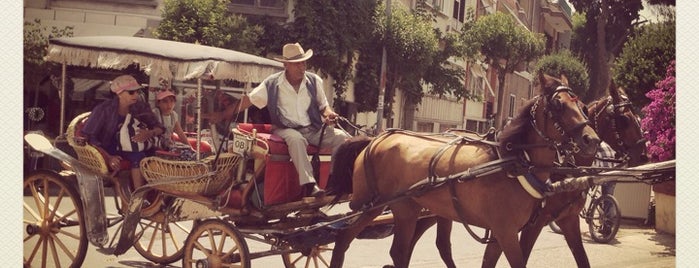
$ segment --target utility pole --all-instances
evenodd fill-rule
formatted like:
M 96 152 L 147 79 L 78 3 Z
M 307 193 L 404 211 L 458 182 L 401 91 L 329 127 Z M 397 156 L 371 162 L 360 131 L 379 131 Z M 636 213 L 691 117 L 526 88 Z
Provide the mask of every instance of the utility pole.
M 385 94 L 386 90 L 387 70 L 387 57 L 386 44 L 384 43 L 382 51 L 381 71 L 380 82 L 380 86 L 378 99 L 377 112 L 377 119 L 375 131 L 375 135 L 379 133 L 383 130 L 383 124 L 384 102 Z M 391 0 L 386 0 L 386 4 L 385 11 L 387 17 L 386 22 L 386 32 L 383 34 L 387 35 L 388 33 L 391 15 Z

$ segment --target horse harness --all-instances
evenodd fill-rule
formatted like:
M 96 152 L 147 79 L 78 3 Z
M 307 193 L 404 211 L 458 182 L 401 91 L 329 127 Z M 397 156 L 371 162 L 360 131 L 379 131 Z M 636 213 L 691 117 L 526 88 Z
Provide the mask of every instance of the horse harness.
M 536 123 L 536 114 L 540 101 L 545 98 L 541 94 L 535 98 L 535 102 L 530 111 L 531 118 L 530 122 L 532 127 L 540 137 L 546 141 L 545 143 L 525 145 L 506 144 L 505 149 L 509 151 L 522 150 L 517 156 L 502 157 L 500 150 L 500 143 L 483 137 L 477 139 L 472 137 L 445 132 L 446 133 L 427 134 L 398 129 L 388 129 L 381 135 L 372 140 L 367 146 L 364 155 L 365 176 L 368 188 L 374 197 L 367 205 L 373 207 L 379 199 L 379 194 L 377 182 L 371 175 L 375 174 L 373 165 L 367 160 L 375 147 L 374 143 L 384 139 L 394 133 L 400 133 L 443 141 L 434 137 L 452 137 L 431 157 L 428 167 L 428 177 L 416 183 L 405 192 L 399 194 L 390 200 L 396 200 L 422 194 L 444 184 L 449 183 L 451 198 L 455 210 L 461 222 L 472 237 L 481 243 L 490 243 L 496 241 L 492 237 L 489 229 L 485 229 L 485 234 L 482 239 L 471 230 L 456 192 L 456 182 L 460 183 L 499 172 L 510 170 L 515 172 L 508 172 L 508 176 L 516 177 L 525 190 L 533 197 L 537 199 L 542 199 L 552 194 L 549 190 L 551 181 L 547 179 L 545 183 L 538 179 L 533 173 L 537 168 L 531 164 L 529 157 L 524 149 L 536 147 L 549 147 L 558 152 L 562 151 L 569 153 L 581 151 L 579 147 L 568 133 L 560 124 L 560 114 L 555 112 L 561 108 L 550 107 L 557 94 L 567 92 L 577 101 L 569 87 L 559 86 L 550 97 L 544 109 L 547 119 L 554 119 L 554 127 L 563 136 L 567 143 L 556 142 L 539 129 Z M 498 159 L 469 168 L 465 171 L 443 177 L 438 176 L 436 170 L 437 164 L 446 151 L 453 146 L 461 144 L 473 144 L 475 143 L 484 144 L 494 148 Z M 585 116 L 585 121 L 573 127 L 570 131 L 577 131 L 588 125 L 589 122 Z M 529 223 L 533 222 L 538 213 L 533 213 Z M 558 150 L 564 147 L 568 149 Z M 538 206 L 539 211 L 542 206 Z
M 623 102 L 617 104 L 613 103 L 613 98 L 609 95 L 602 107 L 596 114 L 595 112 L 592 123 L 593 128 L 597 130 L 600 115 L 606 112 L 611 118 L 610 123 L 610 127 L 612 130 L 617 144 L 621 150 L 617 151 L 617 159 L 622 159 L 627 161 L 630 157 L 628 151 L 631 146 L 625 143 L 621 136 L 618 124 L 618 120 L 624 116 L 621 109 L 626 108 L 631 109 L 632 105 L 628 97 L 621 95 Z M 635 141 L 633 145 L 641 144 L 641 143 L 645 144 L 646 140 L 645 138 L 640 138 L 639 140 Z M 632 119 L 636 120 L 638 119 L 634 118 Z

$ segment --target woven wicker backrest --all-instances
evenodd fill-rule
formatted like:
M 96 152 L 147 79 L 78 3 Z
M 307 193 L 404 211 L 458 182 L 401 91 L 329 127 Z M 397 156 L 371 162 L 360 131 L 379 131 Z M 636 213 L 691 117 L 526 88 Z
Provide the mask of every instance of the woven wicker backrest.
M 81 133 L 82 126 L 83 126 L 90 114 L 90 112 L 86 112 L 75 117 L 69 124 L 66 134 L 67 141 L 77 154 L 78 160 L 92 171 L 106 176 L 109 172 L 107 164 L 104 158 L 97 148 L 87 143 Z
M 141 162 L 141 170 L 146 180 L 150 183 L 164 183 L 153 187 L 166 192 L 182 192 L 195 193 L 205 195 L 216 195 L 226 189 L 234 179 L 233 172 L 242 158 L 236 154 L 228 153 L 221 153 L 217 161 L 215 169 L 213 168 L 215 156 L 210 156 L 199 161 L 185 161 L 171 160 L 158 157 L 150 157 L 144 158 Z

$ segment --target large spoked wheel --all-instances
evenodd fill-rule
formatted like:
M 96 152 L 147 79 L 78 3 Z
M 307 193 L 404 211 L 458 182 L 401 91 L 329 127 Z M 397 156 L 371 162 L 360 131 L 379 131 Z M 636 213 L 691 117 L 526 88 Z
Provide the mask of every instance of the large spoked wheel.
M 24 234 L 23 244 L 24 252 L 24 267 L 80 267 L 85 259 L 88 246 L 87 234 L 85 228 L 82 204 L 77 191 L 61 177 L 53 172 L 39 172 L 31 175 L 25 179 L 23 202 L 24 210 L 23 214 Z
M 311 267 L 316 268 L 325 268 L 329 267 L 330 261 L 331 256 L 333 248 L 328 245 L 317 245 L 307 249 L 305 249 L 300 252 L 292 253 L 288 253 L 282 254 L 283 263 L 286 268 L 298 268 L 303 267 L 307 268 Z
M 168 222 L 163 220 L 164 217 L 145 218 L 141 219 L 136 231 L 138 239 L 134 245 L 134 247 L 139 254 L 150 261 L 163 265 L 172 263 L 181 259 L 184 253 L 184 242 L 188 236 L 192 227 L 193 221 L 183 222 Z
M 621 212 L 618 203 L 614 197 L 610 195 L 604 195 L 593 202 L 591 215 L 592 217 L 588 224 L 590 234 L 593 240 L 599 243 L 607 243 L 613 239 L 617 233 L 620 226 Z
M 185 243 L 183 263 L 183 268 L 200 267 L 230 267 L 249 268 L 251 261 L 248 246 L 240 232 L 233 226 L 222 220 L 214 219 L 210 219 L 197 224 L 192 230 Z

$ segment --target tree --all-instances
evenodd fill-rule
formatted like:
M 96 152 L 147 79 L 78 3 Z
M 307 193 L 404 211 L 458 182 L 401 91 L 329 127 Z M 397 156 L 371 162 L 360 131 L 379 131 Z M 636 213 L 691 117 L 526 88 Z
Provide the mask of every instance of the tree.
M 640 107 L 646 106 L 650 101 L 645 95 L 649 91 L 654 89 L 656 81 L 660 81 L 666 75 L 667 63 L 676 59 L 675 44 L 675 21 L 667 21 L 667 22 L 647 24 L 640 27 L 639 33 L 628 40 L 624 46 L 622 52 L 617 59 L 612 69 L 615 83 L 620 86 L 624 87 L 632 102 Z
M 162 20 L 159 25 L 154 31 L 153 35 L 157 38 L 182 42 L 193 43 L 242 51 L 253 54 L 258 54 L 260 50 L 256 45 L 257 40 L 263 32 L 262 27 L 248 23 L 243 16 L 230 13 L 227 6 L 228 1 L 222 0 L 165 0 L 162 15 Z
M 586 66 L 582 63 L 580 59 L 576 57 L 568 50 L 563 50 L 552 54 L 544 56 L 538 60 L 533 72 L 535 77 L 537 77 L 542 73 L 557 77 L 563 74 L 567 77 L 569 83 L 569 87 L 575 91 L 576 95 L 580 96 L 584 96 L 589 85 L 589 77 Z
M 49 39 L 61 37 L 73 37 L 73 27 L 69 26 L 62 28 L 58 28 L 53 25 L 50 29 L 41 25 L 41 21 L 37 19 L 32 22 L 24 22 L 23 35 L 23 81 L 25 98 L 24 99 L 24 108 L 35 107 L 44 107 L 45 108 L 49 105 L 45 103 L 39 103 L 40 96 L 39 92 L 40 84 L 50 78 L 53 65 L 47 63 L 44 58 L 47 54 Z M 58 124 L 52 121 L 53 125 L 43 130 L 51 133 L 58 133 Z M 25 125 L 25 129 L 29 129 L 30 125 Z M 27 119 L 23 121 L 27 124 Z M 56 129 L 52 129 L 55 124 Z M 50 97 L 46 96 L 50 101 Z M 35 113 L 37 109 L 33 109 Z M 31 112 L 31 109 L 26 112 Z
M 290 42 L 300 42 L 303 46 L 314 49 L 314 55 L 309 61 L 309 65 L 322 73 L 332 76 L 335 82 L 333 86 L 336 96 L 336 100 L 342 100 L 348 84 L 352 76 L 355 54 L 370 38 L 374 27 L 374 11 L 377 5 L 375 0 L 336 1 L 320 0 L 300 0 L 295 2 L 294 13 L 295 17 L 294 21 L 283 27 L 285 33 L 278 36 L 272 36 L 272 39 L 277 39 L 273 43 L 271 51 L 280 51 L 283 44 Z M 274 25 L 269 25 L 265 28 L 280 29 Z
M 577 12 L 583 14 L 585 18 L 582 24 L 574 24 L 574 35 L 571 41 L 571 49 L 582 57 L 590 69 L 590 88 L 583 101 L 588 102 L 604 95 L 610 83 L 610 67 L 614 59 L 619 53 L 624 43 L 639 17 L 638 13 L 643 8 L 641 0 L 600 0 L 596 1 L 582 0 L 570 0 Z
M 414 13 L 399 3 L 393 5 L 389 25 L 382 6 L 378 6 L 375 10 L 376 27 L 371 38 L 360 50 L 360 56 L 357 66 L 357 75 L 355 81 L 355 95 L 359 111 L 375 111 L 378 103 L 379 73 L 382 48 L 386 45 L 387 55 L 386 101 L 385 117 L 390 118 L 396 89 L 400 89 L 404 98 L 403 120 L 401 127 L 412 128 L 413 115 L 424 94 L 424 85 L 431 85 L 429 93 L 438 95 L 451 94 L 461 98 L 463 91 L 463 69 L 449 66 L 447 60 L 451 57 L 460 55 L 461 42 L 456 36 L 449 34 L 443 35 L 432 27 L 433 14 L 427 10 L 424 1 L 419 1 Z
M 479 18 L 474 22 L 465 23 L 462 33 L 462 37 L 466 47 L 464 51 L 467 57 L 473 59 L 482 57 L 483 61 L 497 71 L 498 81 L 498 90 L 497 97 L 498 101 L 496 109 L 496 128 L 502 127 L 504 118 L 504 94 L 506 74 L 512 73 L 521 65 L 538 58 L 544 53 L 544 38 L 539 34 L 530 32 L 526 28 L 518 26 L 511 16 L 501 12 L 484 16 Z
M 646 116 L 641 120 L 642 128 L 646 131 L 644 136 L 649 141 L 648 152 L 651 161 L 655 162 L 669 160 L 675 158 L 676 131 L 676 99 L 675 76 L 675 62 L 673 59 L 668 66 L 665 79 L 657 83 L 657 88 L 652 90 L 645 95 L 653 101 L 642 109 Z

